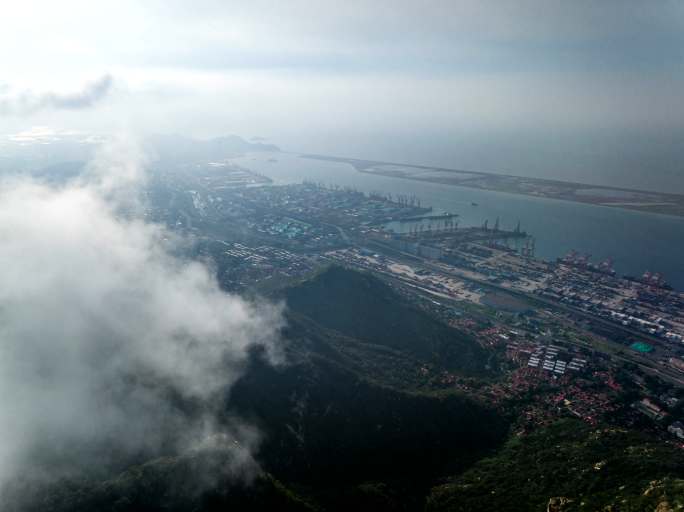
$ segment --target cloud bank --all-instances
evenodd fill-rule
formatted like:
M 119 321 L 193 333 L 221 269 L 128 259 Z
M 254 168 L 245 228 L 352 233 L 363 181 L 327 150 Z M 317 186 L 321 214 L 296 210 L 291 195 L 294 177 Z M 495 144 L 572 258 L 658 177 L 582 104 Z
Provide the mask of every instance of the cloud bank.
M 0 183 L 0 339 L 0 485 L 23 472 L 54 478 L 78 470 L 106 469 L 135 456 L 174 452 L 203 442 L 209 434 L 221 433 L 249 448 L 258 440 L 258 433 L 239 422 L 217 427 L 218 403 L 241 373 L 249 347 L 263 345 L 275 355 L 281 318 L 278 306 L 250 303 L 221 291 L 210 271 L 201 263 L 184 261 L 172 254 L 177 242 L 161 227 L 118 215 L 117 191 L 129 190 L 140 177 L 136 150 L 120 148 L 104 151 L 81 182 L 58 189 L 27 180 Z
M 148 135 L 168 131 L 207 139 L 229 133 L 258 134 L 291 151 L 340 155 L 619 186 L 683 192 L 684 78 L 684 2 L 673 0 L 646 3 L 630 0 L 555 2 L 540 0 L 430 0 L 274 1 L 203 0 L 191 3 L 179 0 L 121 1 L 107 4 L 74 0 L 53 3 L 30 0 L 8 4 L 0 21 L 0 54 L 5 82 L 57 90 L 77 78 L 106 70 L 116 76 L 116 95 L 93 110 L 46 109 L 32 116 L 32 124 L 63 127 L 93 133 L 117 132 L 123 124 Z M 28 128 L 22 116 L 5 117 L 5 132 L 22 132 Z
M 106 74 L 94 81 L 84 85 L 80 91 L 65 94 L 50 91 L 38 94 L 28 91 L 12 96 L 7 90 L 4 97 L 0 96 L 0 115 L 29 115 L 44 110 L 78 110 L 90 108 L 104 99 L 111 91 L 113 80 L 111 75 Z M 4 91 L 0 89 L 0 95 Z

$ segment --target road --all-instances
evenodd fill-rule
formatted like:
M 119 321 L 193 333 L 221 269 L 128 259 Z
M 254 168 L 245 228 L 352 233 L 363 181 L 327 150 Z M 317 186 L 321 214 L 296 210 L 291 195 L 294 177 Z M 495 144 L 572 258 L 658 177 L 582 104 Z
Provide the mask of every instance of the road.
M 613 331 L 621 332 L 630 337 L 637 337 L 648 341 L 669 353 L 668 347 L 664 345 L 663 341 L 650 335 L 630 329 L 587 312 L 573 308 L 533 294 L 511 289 L 484 279 L 479 279 L 460 270 L 456 267 L 439 264 L 416 255 L 404 252 L 375 240 L 362 239 L 353 241 L 358 248 L 375 248 L 375 252 L 390 254 L 400 263 L 419 263 L 422 267 L 432 270 L 438 274 L 445 275 L 471 282 L 488 289 L 500 291 L 517 297 L 532 303 L 552 310 L 559 311 L 599 324 Z M 616 353 L 624 350 L 626 346 L 617 342 L 605 340 L 615 346 L 615 352 L 610 356 L 618 359 L 636 364 L 649 373 L 656 374 L 668 381 L 679 386 L 684 386 L 684 376 L 675 370 L 661 366 L 656 360 L 635 353 L 621 354 Z M 397 275 L 387 271 L 385 274 L 397 279 Z M 581 330 L 576 323 L 572 323 L 573 328 Z M 443 299 L 449 297 L 444 294 L 439 294 Z M 591 335 L 595 334 L 588 331 L 584 331 Z

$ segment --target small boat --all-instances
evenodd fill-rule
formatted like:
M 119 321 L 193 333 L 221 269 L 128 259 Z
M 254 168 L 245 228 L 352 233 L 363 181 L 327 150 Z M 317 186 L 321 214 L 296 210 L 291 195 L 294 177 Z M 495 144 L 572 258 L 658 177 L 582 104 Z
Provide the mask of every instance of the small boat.
M 471 202 L 471 206 L 479 206 L 478 203 L 474 202 Z

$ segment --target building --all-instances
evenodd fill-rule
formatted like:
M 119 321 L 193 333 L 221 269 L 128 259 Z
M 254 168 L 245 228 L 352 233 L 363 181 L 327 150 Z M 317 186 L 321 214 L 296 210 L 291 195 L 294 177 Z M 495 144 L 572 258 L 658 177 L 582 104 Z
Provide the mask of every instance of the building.
M 684 425 L 681 421 L 677 421 L 673 423 L 668 427 L 668 432 L 669 432 L 675 436 L 680 439 L 684 439 Z

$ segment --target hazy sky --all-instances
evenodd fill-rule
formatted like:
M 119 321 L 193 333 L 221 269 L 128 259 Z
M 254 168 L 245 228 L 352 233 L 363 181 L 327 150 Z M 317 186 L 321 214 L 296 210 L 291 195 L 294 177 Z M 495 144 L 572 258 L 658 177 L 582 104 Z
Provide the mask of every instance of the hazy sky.
M 180 132 L 203 137 L 229 133 L 264 136 L 288 149 L 431 163 L 493 171 L 620 180 L 628 184 L 682 182 L 684 111 L 684 3 L 680 1 L 445 1 L 221 1 L 14 2 L 4 5 L 0 25 L 0 134 L 39 126 L 94 131 Z

